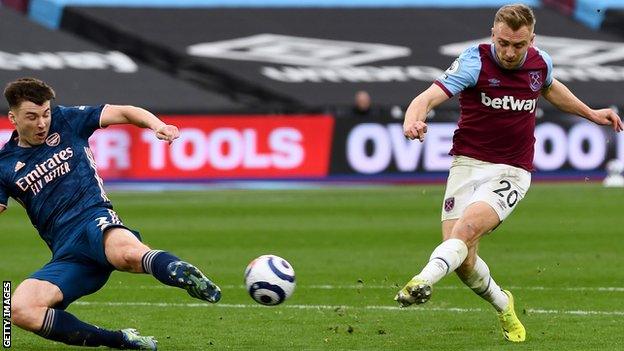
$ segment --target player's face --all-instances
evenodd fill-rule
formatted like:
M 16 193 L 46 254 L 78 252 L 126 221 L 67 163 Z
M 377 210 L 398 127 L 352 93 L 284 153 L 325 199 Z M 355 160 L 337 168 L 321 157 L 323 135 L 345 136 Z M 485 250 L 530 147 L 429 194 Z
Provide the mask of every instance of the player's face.
M 525 26 L 521 27 L 517 31 L 513 31 L 508 25 L 502 22 L 496 23 L 492 29 L 492 41 L 495 46 L 497 58 L 502 67 L 509 69 L 518 68 L 522 61 L 528 49 L 533 43 L 535 36 L 531 27 Z
M 29 101 L 24 101 L 17 108 L 9 110 L 9 118 L 11 122 L 15 127 L 19 136 L 19 141 L 18 145 L 26 147 L 40 145 L 46 141 L 50 127 L 51 117 L 50 102 L 46 101 L 41 106 Z

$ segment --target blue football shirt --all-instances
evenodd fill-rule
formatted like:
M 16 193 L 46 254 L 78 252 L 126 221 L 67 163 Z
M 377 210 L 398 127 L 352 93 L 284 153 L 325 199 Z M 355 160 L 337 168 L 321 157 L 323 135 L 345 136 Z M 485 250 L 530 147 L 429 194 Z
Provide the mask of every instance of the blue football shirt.
M 9 196 L 13 198 L 24 206 L 33 225 L 52 250 L 60 245 L 72 230 L 68 224 L 92 208 L 113 208 L 103 188 L 102 180 L 97 173 L 95 161 L 87 140 L 99 127 L 100 115 L 105 105 L 68 107 L 58 106 L 52 107 L 50 131 L 44 144 L 33 147 L 18 147 L 16 130 L 0 152 L 0 204 L 7 205 Z

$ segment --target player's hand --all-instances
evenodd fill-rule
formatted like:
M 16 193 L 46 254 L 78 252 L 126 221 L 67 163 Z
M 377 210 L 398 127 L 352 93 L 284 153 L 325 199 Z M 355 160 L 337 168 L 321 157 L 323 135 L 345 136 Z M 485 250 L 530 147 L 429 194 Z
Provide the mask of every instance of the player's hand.
M 425 133 L 427 132 L 427 124 L 422 121 L 408 122 L 407 119 L 404 123 L 404 133 L 405 137 L 411 140 L 417 139 L 421 142 L 423 142 L 425 137 Z
M 624 130 L 624 125 L 620 117 L 616 114 L 614 110 L 609 108 L 604 108 L 606 109 L 595 110 L 592 120 L 596 123 L 600 125 L 611 125 L 615 132 L 619 132 Z
M 158 139 L 166 141 L 170 144 L 181 135 L 177 127 L 173 125 L 163 125 L 155 131 L 155 134 Z

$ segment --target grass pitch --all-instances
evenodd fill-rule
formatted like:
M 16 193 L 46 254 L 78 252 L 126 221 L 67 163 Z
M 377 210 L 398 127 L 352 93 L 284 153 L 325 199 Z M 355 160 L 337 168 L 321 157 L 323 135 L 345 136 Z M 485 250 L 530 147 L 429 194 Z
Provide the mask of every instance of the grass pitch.
M 168 250 L 200 267 L 223 288 L 223 299 L 214 306 L 192 299 L 182 290 L 163 286 L 150 276 L 115 272 L 103 290 L 79 300 L 67 309 L 82 320 L 110 329 L 134 327 L 146 335 L 156 335 L 161 350 L 382 350 L 557 350 L 624 349 L 624 224 L 622 216 L 623 189 L 604 189 L 595 183 L 561 185 L 535 184 L 513 214 L 497 231 L 481 240 L 480 251 L 498 284 L 513 291 L 518 312 L 529 333 L 525 344 L 510 344 L 502 339 L 494 310 L 451 274 L 435 286 L 432 299 L 425 305 L 398 310 L 393 298 L 398 288 L 419 271 L 440 239 L 439 220 L 443 186 L 412 186 L 369 188 L 334 188 L 292 191 L 228 190 L 174 193 L 111 193 L 111 199 L 125 224 L 140 231 L 150 247 Z M 0 218 L 1 254 L 0 277 L 16 285 L 50 258 L 47 249 L 16 202 Z M 289 260 L 295 268 L 298 286 L 293 297 L 278 307 L 265 307 L 252 302 L 242 285 L 243 270 L 251 258 L 271 252 Z M 43 339 L 13 327 L 13 348 L 17 350 L 57 350 L 78 349 Z

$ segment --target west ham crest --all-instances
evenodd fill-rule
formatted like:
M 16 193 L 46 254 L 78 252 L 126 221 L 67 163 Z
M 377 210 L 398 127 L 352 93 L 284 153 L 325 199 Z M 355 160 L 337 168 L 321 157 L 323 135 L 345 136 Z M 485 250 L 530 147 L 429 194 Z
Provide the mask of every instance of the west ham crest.
M 530 87 L 532 91 L 536 92 L 540 90 L 542 86 L 541 72 L 539 71 L 530 71 L 529 74 L 529 81 Z
M 454 197 L 451 197 L 444 200 L 444 209 L 446 212 L 450 212 L 454 207 L 455 201 Z

